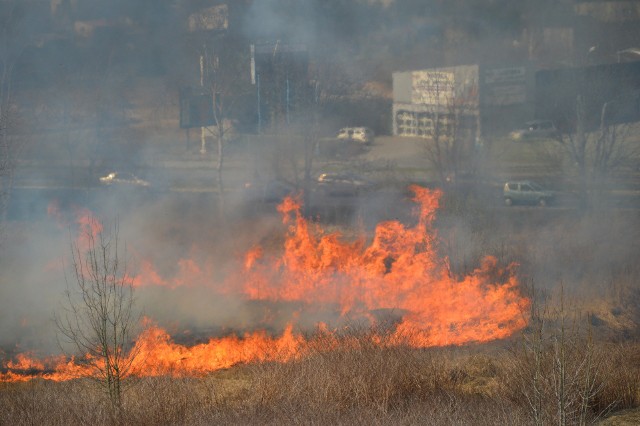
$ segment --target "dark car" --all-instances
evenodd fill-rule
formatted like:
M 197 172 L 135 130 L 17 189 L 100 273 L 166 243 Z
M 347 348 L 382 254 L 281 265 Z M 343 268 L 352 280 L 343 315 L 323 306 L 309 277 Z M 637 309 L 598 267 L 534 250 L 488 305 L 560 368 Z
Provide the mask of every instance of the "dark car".
M 316 184 L 318 189 L 328 195 L 347 196 L 357 195 L 370 190 L 374 187 L 372 182 L 358 175 L 350 173 L 324 173 L 318 176 Z
M 514 204 L 537 204 L 541 206 L 544 206 L 555 201 L 556 196 L 555 192 L 545 189 L 537 183 L 530 181 L 511 181 L 505 183 L 503 190 L 503 196 L 505 205 L 510 206 Z

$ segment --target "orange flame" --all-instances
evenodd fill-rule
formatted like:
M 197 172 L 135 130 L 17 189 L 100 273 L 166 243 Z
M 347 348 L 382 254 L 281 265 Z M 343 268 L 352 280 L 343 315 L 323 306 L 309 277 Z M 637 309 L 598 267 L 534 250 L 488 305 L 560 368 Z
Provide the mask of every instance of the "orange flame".
M 79 227 L 78 235 L 76 241 L 76 245 L 83 253 L 89 250 L 92 240 L 95 240 L 98 235 L 103 231 L 102 223 L 92 215 L 91 211 L 83 208 L 76 211 L 76 222 Z
M 0 372 L 0 382 L 14 382 L 27 381 L 37 377 L 54 381 L 63 381 L 70 380 L 75 378 L 89 376 L 93 371 L 91 367 L 85 363 L 77 363 L 75 358 L 68 359 L 63 356 L 50 357 L 40 360 L 29 354 L 18 354 L 14 361 L 10 360 L 3 365 L 4 372 Z
M 204 374 L 241 363 L 260 361 L 288 361 L 301 355 L 304 342 L 304 337 L 293 333 L 291 324 L 280 337 L 269 337 L 264 330 L 245 334 L 242 338 L 235 336 L 220 338 L 212 338 L 206 343 L 188 347 L 174 343 L 166 331 L 158 327 L 152 326 L 143 333 L 137 343 L 133 352 L 138 354 L 134 362 L 133 368 L 136 375 L 172 375 L 183 376 Z
M 294 334 L 292 325 L 288 325 L 280 337 L 271 337 L 264 331 L 258 331 L 239 337 L 234 335 L 221 338 L 211 338 L 208 342 L 189 347 L 174 343 L 167 332 L 159 327 L 151 325 L 141 334 L 129 356 L 135 357 L 123 361 L 123 365 L 131 363 L 131 376 L 158 376 L 162 375 L 181 376 L 198 376 L 241 363 L 264 361 L 287 361 L 301 356 L 305 353 L 306 341 L 302 336 Z M 40 360 L 27 354 L 18 354 L 14 360 L 9 361 L 3 365 L 4 372 L 0 372 L 0 382 L 26 381 L 37 377 L 55 381 L 63 381 L 92 375 L 102 364 L 101 360 L 85 358 L 77 362 L 73 358 L 68 360 L 61 356 Z
M 437 254 L 438 238 L 432 226 L 442 193 L 413 185 L 417 222 L 410 227 L 394 220 L 378 224 L 370 242 L 363 236 L 354 242 L 345 242 L 339 233 L 326 233 L 317 225 L 308 222 L 302 215 L 299 200 L 287 197 L 278 208 L 288 229 L 281 255 L 269 254 L 259 246 L 252 248 L 245 256 L 242 270 L 228 279 L 219 289 L 224 294 L 240 294 L 250 300 L 297 302 L 303 311 L 328 307 L 352 318 L 359 316 L 376 324 L 372 313 L 379 310 L 393 312 L 400 317 L 384 342 L 422 347 L 484 342 L 507 337 L 525 326 L 529 300 L 520 294 L 513 266 L 500 267 L 495 257 L 487 256 L 469 276 L 456 277 L 451 274 L 447 260 Z M 315 343 L 294 332 L 291 322 L 279 338 L 262 331 L 211 339 L 206 343 L 187 347 L 173 342 L 166 330 L 151 325 L 140 335 L 132 352 L 138 354 L 132 365 L 134 375 L 199 375 L 241 363 L 270 360 L 283 362 L 304 356 Z M 15 381 L 38 377 L 54 380 L 67 380 L 91 373 L 87 360 L 66 360 L 60 357 L 40 361 L 22 353 L 0 369 L 0 381 Z M 210 267 L 200 267 L 192 261 L 182 260 L 176 277 L 172 280 L 165 279 L 148 263 L 144 264 L 140 274 L 134 278 L 136 285 L 159 285 L 175 288 L 179 286 L 208 285 L 207 277 L 212 277 Z M 327 351 L 345 341 L 326 339 L 333 335 L 326 325 L 318 324 L 323 336 L 322 346 Z
M 447 260 L 439 258 L 435 247 L 437 240 L 432 226 L 441 193 L 413 185 L 414 200 L 418 205 L 416 226 L 408 227 L 396 221 L 385 222 L 378 225 L 371 243 L 367 248 L 362 241 L 351 243 L 342 242 L 338 233 L 326 235 L 320 230 L 313 230 L 301 213 L 299 204 L 292 198 L 287 198 L 278 210 L 284 214 L 284 224 L 290 224 L 283 255 L 278 258 L 257 259 L 256 250 L 252 251 L 246 262 L 245 278 L 242 285 L 244 294 L 251 299 L 299 301 L 312 305 L 325 304 L 337 305 L 343 313 L 366 315 L 370 311 L 384 309 L 394 310 L 403 314 L 396 332 L 417 347 L 483 342 L 506 337 L 526 325 L 526 320 L 522 315 L 529 303 L 518 291 L 518 283 L 511 267 L 500 269 L 495 258 L 487 257 L 479 268 L 470 275 L 459 279 L 450 274 Z

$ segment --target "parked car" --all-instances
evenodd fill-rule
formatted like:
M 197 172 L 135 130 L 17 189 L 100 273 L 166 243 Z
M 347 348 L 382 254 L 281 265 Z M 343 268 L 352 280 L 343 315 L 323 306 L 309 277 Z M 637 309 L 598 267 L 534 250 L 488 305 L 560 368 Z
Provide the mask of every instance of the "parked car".
M 551 138 L 557 136 L 558 132 L 552 121 L 548 120 L 536 120 L 525 123 L 524 126 L 520 129 L 515 130 L 510 133 L 510 138 L 515 141 Z
M 365 144 L 369 144 L 373 142 L 374 138 L 374 132 L 370 128 L 366 127 L 348 127 L 340 129 L 336 137 L 338 140 L 349 141 L 353 141 Z
M 353 128 L 344 128 L 340 129 L 336 137 L 337 139 L 342 140 L 351 140 L 353 135 Z
M 148 187 L 151 185 L 148 181 L 141 179 L 132 173 L 128 172 L 112 172 L 99 178 L 100 183 L 105 186 L 113 186 L 134 188 L 137 187 Z
M 537 183 L 530 181 L 511 181 L 505 183 L 503 190 L 503 196 L 505 205 L 510 206 L 514 204 L 537 204 L 541 206 L 545 206 L 555 201 L 556 195 L 554 191 L 545 189 Z
M 374 186 L 372 182 L 358 175 L 350 173 L 323 173 L 317 177 L 317 189 L 323 191 L 326 195 L 347 196 L 353 196 L 371 190 Z
M 357 127 L 353 129 L 353 133 L 352 140 L 366 144 L 371 144 L 374 139 L 374 134 L 372 130 L 366 127 Z

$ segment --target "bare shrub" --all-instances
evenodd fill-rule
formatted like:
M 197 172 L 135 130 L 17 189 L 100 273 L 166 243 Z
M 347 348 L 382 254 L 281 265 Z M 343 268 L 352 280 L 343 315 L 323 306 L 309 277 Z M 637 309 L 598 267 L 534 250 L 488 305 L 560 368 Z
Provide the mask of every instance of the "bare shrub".
M 523 414 L 512 404 L 476 396 L 446 392 L 430 395 L 427 400 L 414 397 L 398 402 L 386 413 L 373 406 L 360 406 L 339 410 L 321 409 L 309 404 L 313 395 L 299 394 L 297 401 L 269 406 L 258 405 L 250 392 L 252 373 L 245 376 L 241 367 L 204 378 L 183 379 L 156 377 L 140 379 L 123 404 L 120 424 L 133 425 L 207 425 L 216 424 L 249 425 L 316 424 L 382 425 L 422 424 L 427 425 L 449 425 L 472 424 L 476 425 L 513 424 L 525 424 Z M 96 425 L 113 425 L 114 421 L 100 392 L 86 380 L 76 380 L 62 383 L 38 381 L 8 385 L 0 390 L 0 424 L 22 425 L 33 424 Z M 240 386 L 237 375 L 242 378 Z
M 66 343 L 71 344 L 79 354 L 91 367 L 91 377 L 97 380 L 104 388 L 114 409 L 119 412 L 122 402 L 122 391 L 123 381 L 128 375 L 136 354 L 132 352 L 133 344 L 133 329 L 138 321 L 134 309 L 134 299 L 132 281 L 126 272 L 126 262 L 121 260 L 118 244 L 118 229 L 116 224 L 113 238 L 106 234 L 101 230 L 94 236 L 95 229 L 102 229 L 97 224 L 95 219 L 91 218 L 92 224 L 83 234 L 84 248 L 78 243 L 72 243 L 72 268 L 75 286 L 69 285 L 65 293 L 66 299 L 61 311 L 56 316 L 56 325 Z
M 561 288 L 557 306 L 551 306 L 548 301 L 532 303 L 530 325 L 522 334 L 522 338 L 512 349 L 511 355 L 506 362 L 505 394 L 528 407 L 532 422 L 537 425 L 551 423 L 562 425 L 592 423 L 612 409 L 618 401 L 611 401 L 604 405 L 599 401 L 608 378 L 604 376 L 604 362 L 607 354 L 595 344 L 589 317 L 575 306 L 566 303 L 564 294 Z
M 626 342 L 619 343 L 610 343 L 602 344 L 601 350 L 606 353 L 607 361 L 603 366 L 603 375 L 606 379 L 604 381 L 602 390 L 599 395 L 595 398 L 594 406 L 599 409 L 604 409 L 608 407 L 615 407 L 616 410 L 628 409 L 640 406 L 640 345 L 637 341 L 632 343 Z
M 413 350 L 402 346 L 377 346 L 371 335 L 358 337 L 354 335 L 338 337 L 328 335 L 314 340 L 314 349 L 310 355 L 300 360 L 284 364 L 276 363 L 256 365 L 254 393 L 260 405 L 267 406 L 276 406 L 285 403 L 306 406 L 314 410 L 334 410 L 341 411 L 352 408 L 372 408 L 386 413 L 398 401 L 408 397 L 430 393 L 443 386 L 446 380 L 443 376 L 445 369 L 426 352 Z
M 483 425 L 515 423 L 526 424 L 526 412 L 510 401 L 495 398 L 493 378 L 497 377 L 497 366 L 487 357 L 476 354 L 470 356 L 459 354 L 456 348 L 417 349 L 399 345 L 390 338 L 381 336 L 373 330 L 368 332 L 356 331 L 337 336 L 331 335 L 319 336 L 313 340 L 314 349 L 308 357 L 290 363 L 262 363 L 251 366 L 252 376 L 251 406 L 254 411 L 254 421 L 260 424 L 405 424 L 450 425 L 466 424 Z
M 638 345 L 595 342 L 578 314 L 566 305 L 554 309 L 537 304 L 540 309 L 530 327 L 512 351 L 505 351 L 504 342 L 458 347 L 419 349 L 404 346 L 384 332 L 385 328 L 371 329 L 345 328 L 333 333 L 319 332 L 308 338 L 310 349 L 293 362 L 266 362 L 237 366 L 202 377 L 157 377 L 129 378 L 136 385 L 129 388 L 118 417 L 113 417 L 109 401 L 86 379 L 59 383 L 37 380 L 25 383 L 0 383 L 0 424 L 49 424 L 142 425 L 155 424 L 208 425 L 212 424 L 263 425 L 303 424 L 409 425 L 584 424 L 595 423 L 607 410 L 639 406 L 640 363 Z M 603 363 L 605 353 L 611 362 Z
M 108 403 L 90 382 L 83 380 L 76 380 L 65 382 L 54 382 L 43 380 L 34 380 L 24 383 L 5 384 L 4 389 L 0 388 L 0 424 L 23 425 L 42 425 L 63 424 L 70 425 L 81 424 L 104 425 L 111 424 L 110 408 Z
M 24 383 L 0 383 L 0 424 L 77 424 L 110 425 L 116 423 L 129 425 L 168 424 L 199 425 L 221 424 L 254 425 L 311 424 L 388 425 L 455 425 L 536 424 L 530 406 L 522 392 L 524 385 L 531 389 L 531 383 L 521 382 L 513 370 L 530 364 L 515 364 L 511 354 L 505 353 L 501 345 L 423 349 L 414 349 L 385 343 L 377 344 L 373 334 L 360 336 L 344 335 L 337 338 L 320 336 L 310 357 L 287 363 L 261 363 L 235 367 L 198 378 L 153 377 L 131 378 L 135 383 L 128 391 L 118 419 L 112 416 L 109 402 L 91 381 L 83 379 L 59 383 L 41 380 Z M 597 347 L 612 354 L 611 365 L 598 370 L 603 374 L 599 382 L 606 384 L 592 400 L 591 413 L 603 412 L 615 400 L 620 408 L 638 404 L 638 345 Z M 555 378 L 544 381 L 544 423 L 557 423 L 557 372 Z M 552 374 L 557 355 L 551 344 L 545 353 L 542 373 Z M 579 412 L 572 416 L 566 415 L 566 424 L 580 424 Z M 596 415 L 590 414 L 582 424 L 595 422 Z M 580 406 L 579 391 L 571 400 Z

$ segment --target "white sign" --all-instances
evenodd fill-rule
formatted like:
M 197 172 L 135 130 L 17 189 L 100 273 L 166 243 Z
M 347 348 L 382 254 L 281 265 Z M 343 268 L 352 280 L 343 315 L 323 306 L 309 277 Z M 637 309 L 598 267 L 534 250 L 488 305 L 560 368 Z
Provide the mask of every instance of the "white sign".
M 188 27 L 190 32 L 214 30 L 224 30 L 228 29 L 228 9 L 226 4 L 214 6 L 193 14 L 188 17 Z
M 412 104 L 440 105 L 448 105 L 450 101 L 454 98 L 454 93 L 455 77 L 453 72 L 435 71 L 414 71 L 412 74 Z

